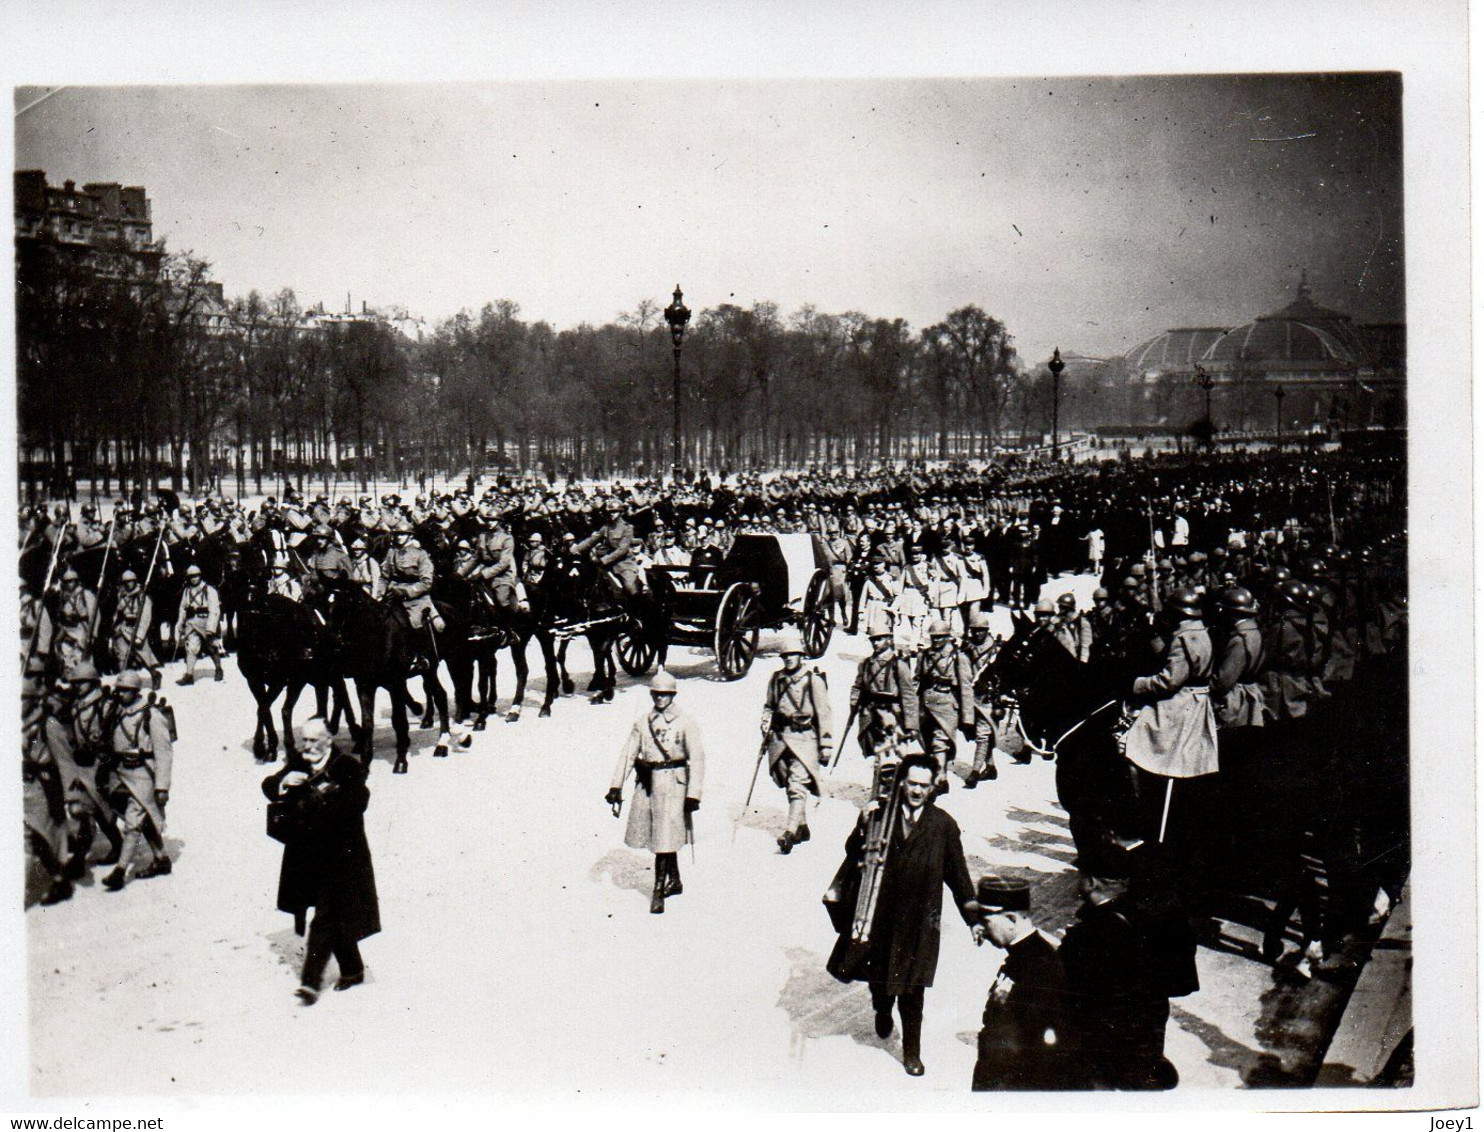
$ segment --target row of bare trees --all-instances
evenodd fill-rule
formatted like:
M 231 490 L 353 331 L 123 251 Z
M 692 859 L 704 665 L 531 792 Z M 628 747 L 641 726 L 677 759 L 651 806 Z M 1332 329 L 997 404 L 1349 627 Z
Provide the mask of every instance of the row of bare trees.
M 561 330 L 522 319 L 519 305 L 506 299 L 449 317 L 416 342 L 382 318 L 309 318 L 291 290 L 224 301 L 205 261 L 186 253 L 112 272 L 45 246 L 30 246 L 18 258 L 19 405 L 24 462 L 52 470 L 65 466 L 103 486 L 159 482 L 200 490 L 222 479 L 266 482 L 402 477 L 497 465 L 579 474 L 665 469 L 669 466 L 673 379 L 670 339 L 658 304 L 646 298 L 608 323 Z M 683 433 L 679 462 L 690 467 L 794 466 L 891 458 L 984 456 L 1005 437 L 1040 434 L 1049 426 L 1050 404 L 1044 381 L 1023 369 L 1005 325 L 976 306 L 965 306 L 917 333 L 904 320 L 802 308 L 790 316 L 764 301 L 747 307 L 725 303 L 699 311 L 684 340 L 680 386 Z

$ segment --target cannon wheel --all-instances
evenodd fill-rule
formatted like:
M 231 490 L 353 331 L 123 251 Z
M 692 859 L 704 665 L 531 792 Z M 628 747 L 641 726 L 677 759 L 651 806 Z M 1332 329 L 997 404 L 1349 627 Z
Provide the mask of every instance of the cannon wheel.
M 619 664 L 628 675 L 637 676 L 648 672 L 655 661 L 657 651 L 654 645 L 647 637 L 644 626 L 636 619 L 630 619 L 624 630 L 616 640 L 616 653 Z
M 745 583 L 734 583 L 725 592 L 716 615 L 713 646 L 719 669 L 725 680 L 738 680 L 749 671 L 757 646 L 760 628 L 758 603 L 751 586 Z
M 834 620 L 832 604 L 830 600 L 830 577 L 827 571 L 820 569 L 813 574 L 805 591 L 801 619 L 802 636 L 806 655 L 809 659 L 816 659 L 822 656 L 828 648 L 834 629 Z

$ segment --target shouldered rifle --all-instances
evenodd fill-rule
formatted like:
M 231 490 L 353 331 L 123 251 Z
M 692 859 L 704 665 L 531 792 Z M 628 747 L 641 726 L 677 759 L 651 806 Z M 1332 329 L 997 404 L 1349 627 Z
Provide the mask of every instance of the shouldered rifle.
M 151 557 L 144 581 L 140 591 L 141 604 L 140 609 L 142 618 L 143 602 L 148 600 L 148 591 L 153 578 L 165 529 L 162 523 Z M 120 667 L 120 673 L 126 672 L 131 666 L 139 643 L 138 622 L 136 619 L 135 628 L 129 635 L 129 648 L 124 662 Z
M 115 533 L 116 517 L 110 518 L 104 556 L 100 567 L 99 578 L 94 592 L 97 597 L 101 599 L 102 590 Z M 95 609 L 89 628 L 89 641 L 95 639 L 98 621 L 101 611 L 101 600 L 95 602 Z

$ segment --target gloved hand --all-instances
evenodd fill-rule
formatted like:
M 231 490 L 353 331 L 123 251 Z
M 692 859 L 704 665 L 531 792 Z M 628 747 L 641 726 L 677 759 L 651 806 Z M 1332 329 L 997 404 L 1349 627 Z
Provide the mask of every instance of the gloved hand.
M 157 789 L 154 792 L 157 804 L 163 807 L 168 803 L 169 795 L 169 791 Z
M 701 805 L 700 799 L 688 797 L 685 801 L 685 813 L 692 814 L 698 811 Z
M 622 799 L 622 793 L 620 789 L 616 788 L 611 788 L 607 793 L 604 800 L 606 805 L 615 806 L 621 803 Z

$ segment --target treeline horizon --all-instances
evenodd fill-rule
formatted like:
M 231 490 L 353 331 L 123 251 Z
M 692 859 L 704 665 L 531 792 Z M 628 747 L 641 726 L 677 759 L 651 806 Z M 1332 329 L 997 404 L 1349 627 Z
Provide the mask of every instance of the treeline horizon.
M 202 490 L 228 477 L 256 481 L 348 474 L 361 481 L 498 466 L 582 475 L 665 472 L 670 468 L 674 373 L 670 335 L 659 303 L 645 298 L 607 323 L 556 330 L 547 321 L 523 321 L 516 301 L 502 298 L 440 320 L 422 341 L 409 340 L 378 316 L 306 327 L 306 309 L 289 287 L 267 296 L 253 290 L 218 307 L 207 261 L 185 252 L 166 255 L 156 275 L 103 275 L 42 247 L 17 258 L 18 409 L 22 452 L 51 469 L 125 485 L 168 477 L 174 489 Z M 1028 371 L 1005 324 L 976 304 L 965 304 L 917 332 L 903 318 L 823 312 L 809 304 L 786 316 L 772 301 L 721 305 L 695 312 L 680 355 L 681 466 L 734 467 L 860 463 L 899 457 L 985 459 L 1005 437 L 1039 436 L 1051 428 L 1049 377 L 1043 363 Z

